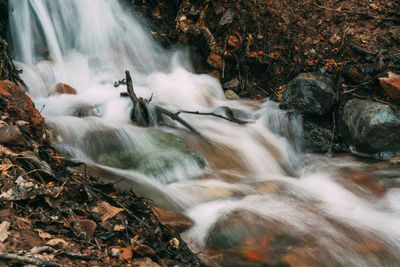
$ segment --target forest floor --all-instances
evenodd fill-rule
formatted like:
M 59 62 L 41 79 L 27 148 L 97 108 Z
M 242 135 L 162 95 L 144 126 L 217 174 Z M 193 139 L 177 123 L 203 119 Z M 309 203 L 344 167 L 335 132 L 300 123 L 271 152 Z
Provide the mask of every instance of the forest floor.
M 320 72 L 328 74 L 335 80 L 339 99 L 351 96 L 357 97 L 366 95 L 384 100 L 387 98 L 380 88 L 378 78 L 386 75 L 387 71 L 400 72 L 400 5 L 397 1 L 385 0 L 380 1 L 362 0 L 314 0 L 306 1 L 286 0 L 250 1 L 246 0 L 228 1 L 221 0 L 209 1 L 179 1 L 147 0 L 145 1 L 133 1 L 137 7 L 137 13 L 151 21 L 153 36 L 167 47 L 177 45 L 188 46 L 192 53 L 192 68 L 198 72 L 207 72 L 218 78 L 225 89 L 231 89 L 242 97 L 256 97 L 261 98 L 267 96 L 279 101 L 286 84 L 298 74 L 302 72 Z

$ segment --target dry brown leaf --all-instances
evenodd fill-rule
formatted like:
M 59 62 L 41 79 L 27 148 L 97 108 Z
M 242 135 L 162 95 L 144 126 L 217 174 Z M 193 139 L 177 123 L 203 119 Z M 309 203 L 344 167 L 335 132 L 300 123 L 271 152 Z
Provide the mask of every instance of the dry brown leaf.
M 47 242 L 46 245 L 53 247 L 59 248 L 63 248 L 64 249 L 68 247 L 69 245 L 70 244 L 66 241 L 62 239 L 56 238 L 57 239 L 52 239 Z
M 10 222 L 6 221 L 3 221 L 0 225 L 0 242 L 3 242 L 8 238 L 9 234 L 8 230 L 10 226 Z
M 101 221 L 103 222 L 113 217 L 122 211 L 124 209 L 115 207 L 104 201 L 100 202 L 99 202 L 97 206 L 92 209 L 92 211 L 101 215 Z
M 47 239 L 51 239 L 52 237 L 52 235 L 39 229 L 35 229 L 36 232 L 38 233 L 39 237 L 43 239 L 43 240 Z

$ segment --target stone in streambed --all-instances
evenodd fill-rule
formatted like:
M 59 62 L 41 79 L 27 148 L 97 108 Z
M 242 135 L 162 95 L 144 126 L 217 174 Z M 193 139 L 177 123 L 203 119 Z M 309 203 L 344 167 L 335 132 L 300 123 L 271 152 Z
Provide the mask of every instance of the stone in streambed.
M 77 94 L 77 90 L 67 84 L 62 83 L 58 83 L 55 87 L 54 92 L 58 94 L 73 94 L 73 95 Z
M 224 92 L 226 99 L 231 100 L 239 100 L 240 98 L 234 91 L 230 90 L 227 90 Z
M 334 82 L 331 79 L 321 74 L 311 73 L 301 73 L 288 83 L 288 88 L 283 92 L 282 97 L 281 108 L 295 110 L 300 113 L 307 114 L 323 115 L 329 112 L 333 107 L 335 100 Z
M 205 167 L 206 161 L 203 155 L 189 148 L 180 137 L 154 129 L 141 131 L 143 139 L 138 135 L 138 140 L 132 140 L 128 143 L 124 143 L 124 135 L 115 130 L 104 130 L 92 131 L 86 135 L 84 143 L 86 147 L 85 149 L 94 160 L 99 163 L 104 165 L 122 169 L 127 169 L 136 170 L 145 174 L 155 176 L 164 174 L 169 171 L 173 171 L 175 167 L 183 166 L 188 162 L 201 169 Z
M 358 152 L 369 153 L 388 152 L 395 153 L 400 153 L 400 116 L 399 112 L 388 105 L 374 101 L 357 99 L 351 99 L 343 107 L 340 113 L 339 122 L 339 129 L 341 133 L 346 139 L 349 144 L 353 145 Z
M 194 223 L 190 218 L 182 214 L 167 210 L 158 208 L 154 208 L 157 214 L 163 223 L 165 225 L 169 227 L 175 231 L 179 233 L 183 232 L 193 227 Z
M 384 91 L 391 101 L 395 102 L 400 103 L 400 75 L 390 72 L 389 71 L 388 76 L 389 77 L 379 78 L 380 84 Z

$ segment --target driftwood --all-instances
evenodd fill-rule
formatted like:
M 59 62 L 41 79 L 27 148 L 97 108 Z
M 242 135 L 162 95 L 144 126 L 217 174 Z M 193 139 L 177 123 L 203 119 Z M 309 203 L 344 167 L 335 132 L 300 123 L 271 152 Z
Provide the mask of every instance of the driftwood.
M 151 112 L 151 108 L 149 106 L 152 96 L 149 100 L 145 100 L 141 97 L 138 98 L 134 90 L 131 77 L 129 71 L 126 71 L 126 82 L 128 94 L 133 104 L 133 107 L 130 116 L 132 122 L 140 126 L 148 127 L 153 126 L 157 124 L 163 124 L 164 122 L 163 116 L 166 116 L 178 122 L 197 135 L 204 140 L 208 145 L 213 146 L 208 139 L 207 139 L 199 132 L 187 122 L 181 118 L 177 114 L 157 105 L 152 108 L 155 115 L 156 121 L 152 120 Z

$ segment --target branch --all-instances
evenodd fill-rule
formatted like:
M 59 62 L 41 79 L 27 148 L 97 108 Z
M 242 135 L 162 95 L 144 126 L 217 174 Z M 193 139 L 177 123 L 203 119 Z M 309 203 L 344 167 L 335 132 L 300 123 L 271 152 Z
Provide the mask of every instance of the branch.
M 184 113 L 198 115 L 205 115 L 218 117 L 228 121 L 240 124 L 254 123 L 251 121 L 245 121 L 231 118 L 227 117 L 214 113 L 210 112 L 206 112 L 192 111 L 181 110 L 175 115 L 177 115 L 180 113 Z
M 59 267 L 67 267 L 69 266 L 46 260 L 45 260 L 29 257 L 24 256 L 20 256 L 16 254 L 8 253 L 0 253 L 0 260 L 9 261 L 18 261 L 16 262 L 31 264 L 39 266 Z
M 159 106 L 156 106 L 156 111 L 171 118 L 172 119 L 177 121 L 204 140 L 206 143 L 212 147 L 214 147 L 202 134 L 195 129 L 188 123 L 177 115 L 180 113 L 177 114 L 167 110 Z

